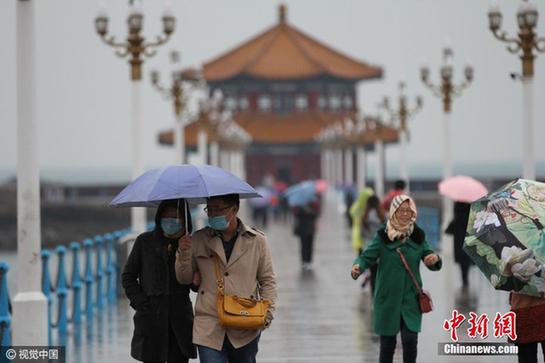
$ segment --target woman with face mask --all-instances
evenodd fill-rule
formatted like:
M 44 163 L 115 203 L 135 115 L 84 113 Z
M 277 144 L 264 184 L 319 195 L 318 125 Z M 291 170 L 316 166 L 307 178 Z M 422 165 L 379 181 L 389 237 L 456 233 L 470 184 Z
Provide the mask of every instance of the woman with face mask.
M 122 273 L 122 285 L 131 305 L 136 311 L 134 318 L 134 332 L 131 344 L 131 356 L 137 360 L 147 362 L 188 362 L 189 358 L 196 358 L 196 349 L 192 342 L 193 310 L 189 295 L 190 285 L 182 285 L 177 281 L 174 270 L 175 256 L 179 238 L 193 231 L 188 208 L 184 212 L 185 200 L 164 200 L 158 207 L 155 218 L 155 227 L 153 231 L 143 233 L 137 237 Z M 194 275 L 193 284 L 199 284 L 199 276 Z
M 421 329 L 422 312 L 420 310 L 416 287 L 404 266 L 401 256 L 402 253 L 421 289 L 422 281 L 419 270 L 421 261 L 431 270 L 440 270 L 442 263 L 438 255 L 433 252 L 425 238 L 425 232 L 416 225 L 417 211 L 414 201 L 406 195 L 399 195 L 393 198 L 390 208 L 389 219 L 378 231 L 370 244 L 354 262 L 351 272 L 352 278 L 357 279 L 363 271 L 374 265 L 378 266 L 374 299 L 374 332 L 380 336 L 380 352 L 379 363 L 387 363 L 392 362 L 396 345 L 396 336 L 400 331 L 403 350 L 403 361 L 407 363 L 416 362 L 418 333 Z

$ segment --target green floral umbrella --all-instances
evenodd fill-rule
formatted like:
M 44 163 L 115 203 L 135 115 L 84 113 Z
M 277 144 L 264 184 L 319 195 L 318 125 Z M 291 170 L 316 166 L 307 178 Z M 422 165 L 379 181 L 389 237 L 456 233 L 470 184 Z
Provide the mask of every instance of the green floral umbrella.
M 521 179 L 516 179 L 499 189 L 472 203 L 467 228 L 467 234 L 463 248 L 496 289 L 516 292 L 532 296 L 545 297 L 545 183 Z

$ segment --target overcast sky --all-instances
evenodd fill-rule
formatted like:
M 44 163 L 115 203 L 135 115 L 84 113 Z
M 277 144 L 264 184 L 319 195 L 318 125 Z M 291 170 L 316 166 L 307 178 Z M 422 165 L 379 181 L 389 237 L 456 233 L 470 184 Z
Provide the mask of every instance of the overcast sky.
M 452 119 L 453 155 L 456 164 L 473 164 L 477 167 L 494 163 L 519 164 L 522 152 L 522 95 L 521 84 L 510 79 L 509 72 L 520 72 L 521 63 L 517 56 L 511 54 L 490 34 L 486 15 L 489 5 L 488 0 L 287 0 L 288 21 L 296 27 L 354 58 L 382 66 L 385 71 L 383 80 L 359 83 L 359 107 L 367 112 L 375 112 L 378 101 L 385 95 L 396 96 L 399 79 L 407 80 L 409 95 L 423 95 L 425 108 L 410 123 L 412 139 L 409 149 L 412 174 L 425 164 L 440 165 L 442 155 L 441 134 L 442 105 L 419 81 L 419 69 L 423 61 L 430 65 L 432 79 L 437 83 L 442 47 L 448 42 L 454 50 L 455 78 L 458 83 L 462 78 L 462 68 L 469 59 L 475 67 L 475 83 L 454 102 Z M 113 50 L 103 44 L 95 33 L 93 21 L 99 7 L 98 0 L 36 0 L 37 114 L 39 125 L 40 166 L 46 175 L 56 169 L 58 178 L 70 179 L 70 170 L 116 170 L 125 179 L 130 175 L 129 112 L 130 81 L 128 64 L 114 55 Z M 168 128 L 173 122 L 171 105 L 150 86 L 149 73 L 152 68 L 168 71 L 169 51 L 179 49 L 184 65 L 198 66 L 277 23 L 278 0 L 183 1 L 175 0 L 173 9 L 178 21 L 176 31 L 169 43 L 161 48 L 156 56 L 144 64 L 142 112 L 145 126 L 142 146 L 146 168 L 167 164 L 174 161 L 173 149 L 160 146 L 156 143 L 158 131 Z M 16 168 L 16 101 L 15 0 L 2 0 L 0 4 L 0 41 L 3 50 L 0 59 L 0 168 L 5 173 Z M 545 54 L 540 54 L 536 63 L 535 87 L 536 135 L 545 135 Z M 110 31 L 120 38 L 126 35 L 127 1 L 107 0 L 103 3 L 110 17 Z M 165 3 L 160 0 L 144 0 L 145 23 L 144 34 L 152 38 L 161 31 L 160 17 Z M 516 11 L 519 1 L 501 0 L 500 4 L 504 17 L 504 28 L 514 35 L 516 28 Z M 538 32 L 545 37 L 545 0 L 536 3 L 541 16 Z M 398 160 L 399 148 L 390 146 L 386 155 L 393 166 Z M 545 162 L 545 143 L 537 140 L 539 160 Z

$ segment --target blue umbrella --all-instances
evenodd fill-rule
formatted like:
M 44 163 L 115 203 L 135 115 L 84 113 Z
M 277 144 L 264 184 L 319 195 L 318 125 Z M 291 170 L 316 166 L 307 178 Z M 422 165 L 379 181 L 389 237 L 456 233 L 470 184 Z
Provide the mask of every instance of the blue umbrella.
M 311 181 L 305 181 L 294 185 L 287 189 L 284 193 L 287 199 L 289 206 L 293 207 L 298 206 L 302 206 L 317 200 L 316 193 L 316 187 L 315 182 Z
M 251 206 L 255 208 L 258 208 L 269 207 L 272 194 L 270 188 L 263 186 L 258 186 L 255 188 L 261 197 L 262 198 L 255 198 L 250 200 L 249 202 Z
M 240 198 L 252 198 L 261 196 L 250 185 L 236 176 L 218 167 L 207 165 L 185 165 L 174 165 L 163 168 L 153 169 L 141 175 L 123 189 L 111 202 L 109 206 L 124 207 L 154 207 L 164 200 L 183 198 L 194 203 L 205 203 L 208 197 L 230 194 L 238 194 Z

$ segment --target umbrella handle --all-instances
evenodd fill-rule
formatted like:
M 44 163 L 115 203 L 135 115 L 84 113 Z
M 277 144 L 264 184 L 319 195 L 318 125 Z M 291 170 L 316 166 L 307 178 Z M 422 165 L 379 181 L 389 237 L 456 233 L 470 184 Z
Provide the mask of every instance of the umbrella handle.
M 188 206 L 187 201 L 188 200 L 184 199 L 184 211 L 185 221 L 184 225 L 185 227 L 185 234 L 188 235 Z

